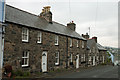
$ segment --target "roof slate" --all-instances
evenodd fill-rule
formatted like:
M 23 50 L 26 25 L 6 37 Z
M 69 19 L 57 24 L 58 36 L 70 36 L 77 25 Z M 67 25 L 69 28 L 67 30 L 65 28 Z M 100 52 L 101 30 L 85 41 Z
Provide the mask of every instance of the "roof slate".
M 41 17 L 27 12 L 16 8 L 9 5 L 6 5 L 6 12 L 5 21 L 14 23 L 22 25 L 29 27 L 31 27 L 43 30 L 48 31 L 55 33 L 64 35 L 80 39 L 85 40 L 87 40 L 81 36 L 76 32 L 71 30 L 72 29 L 67 28 L 66 26 L 53 21 L 53 24 L 50 23 L 45 20 L 45 19 Z
M 103 46 L 98 43 L 94 42 L 96 41 L 94 39 L 91 39 L 87 40 L 87 45 L 90 49 L 94 43 L 95 44 L 97 45 L 95 46 L 99 49 L 97 50 L 106 50 Z
M 108 50 L 106 49 L 101 45 L 98 43 L 96 44 L 99 50 Z

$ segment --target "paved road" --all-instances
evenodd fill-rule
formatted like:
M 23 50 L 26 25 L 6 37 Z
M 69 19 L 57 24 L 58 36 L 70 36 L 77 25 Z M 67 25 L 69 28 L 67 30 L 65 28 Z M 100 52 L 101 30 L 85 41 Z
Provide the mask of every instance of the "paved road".
M 118 78 L 118 66 L 97 66 L 99 67 L 94 67 L 87 69 L 82 70 L 75 72 L 67 74 L 62 75 L 60 76 L 56 76 L 56 78 Z

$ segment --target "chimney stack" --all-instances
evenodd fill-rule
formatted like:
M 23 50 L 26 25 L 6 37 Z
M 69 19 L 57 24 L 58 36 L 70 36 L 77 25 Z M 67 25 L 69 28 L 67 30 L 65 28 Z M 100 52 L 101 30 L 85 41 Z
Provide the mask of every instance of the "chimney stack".
M 97 37 L 92 37 L 92 39 L 94 39 L 97 44 Z
M 87 32 L 86 35 L 82 34 L 82 38 L 83 37 L 88 40 L 89 38 L 89 36 Z
M 50 23 L 52 23 L 52 12 L 50 10 L 51 7 L 49 6 L 45 6 L 44 8 L 43 6 L 42 13 L 41 11 L 40 16 L 44 18 Z
M 75 31 L 76 27 L 76 25 L 73 21 L 67 24 L 68 29 L 69 28 L 74 31 Z

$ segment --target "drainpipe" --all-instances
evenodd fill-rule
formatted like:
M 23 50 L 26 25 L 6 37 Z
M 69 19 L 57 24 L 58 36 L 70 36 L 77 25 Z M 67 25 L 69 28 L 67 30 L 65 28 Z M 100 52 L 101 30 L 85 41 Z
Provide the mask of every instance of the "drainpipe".
M 66 51 L 66 70 L 68 67 L 68 38 L 66 36 L 66 48 L 67 46 Z

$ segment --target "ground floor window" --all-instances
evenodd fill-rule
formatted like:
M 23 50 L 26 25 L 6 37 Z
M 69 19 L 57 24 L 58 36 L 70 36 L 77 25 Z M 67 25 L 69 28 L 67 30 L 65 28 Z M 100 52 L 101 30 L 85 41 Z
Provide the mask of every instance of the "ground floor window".
M 29 52 L 28 51 L 24 51 L 23 53 L 22 60 L 22 67 L 25 67 L 29 65 Z
M 55 65 L 59 65 L 59 52 L 56 52 L 55 55 Z
M 89 57 L 89 61 L 93 60 L 92 59 L 90 55 Z
M 70 61 L 70 65 L 73 65 L 73 55 L 74 54 L 70 53 L 70 59 L 69 57 Z

